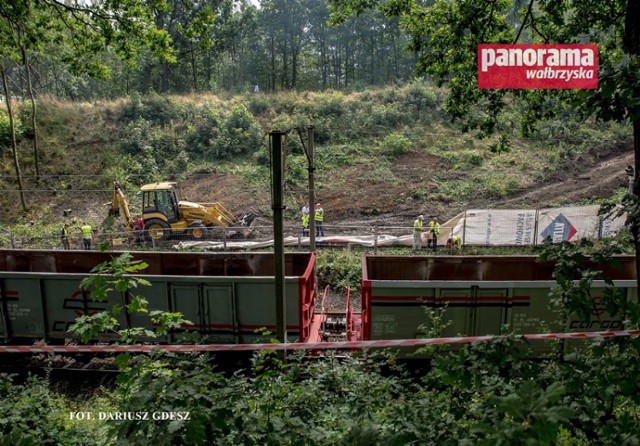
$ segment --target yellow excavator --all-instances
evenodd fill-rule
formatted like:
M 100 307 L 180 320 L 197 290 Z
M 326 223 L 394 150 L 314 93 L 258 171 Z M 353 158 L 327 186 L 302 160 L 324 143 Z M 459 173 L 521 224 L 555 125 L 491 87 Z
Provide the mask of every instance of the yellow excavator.
M 234 229 L 228 235 L 233 238 L 246 238 L 251 234 L 253 225 L 258 214 L 254 212 L 247 213 L 236 219 L 220 202 L 210 203 L 199 203 L 180 200 L 175 182 L 158 182 L 144 185 L 140 189 L 142 193 L 142 212 L 141 217 L 144 222 L 144 237 L 149 240 L 166 240 L 175 235 L 186 236 L 195 240 L 201 240 L 207 237 L 208 230 L 215 226 Z M 114 182 L 112 204 L 109 214 L 115 216 L 122 215 L 124 227 L 129 231 L 134 231 L 135 222 L 131 215 L 127 199 L 118 182 Z

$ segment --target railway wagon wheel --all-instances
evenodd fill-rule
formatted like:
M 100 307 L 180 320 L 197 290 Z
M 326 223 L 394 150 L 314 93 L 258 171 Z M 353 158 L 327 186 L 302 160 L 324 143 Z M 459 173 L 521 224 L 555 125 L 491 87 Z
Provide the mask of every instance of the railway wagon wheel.
M 159 241 L 168 239 L 170 234 L 170 228 L 167 222 L 159 219 L 149 219 L 145 224 L 145 235 L 148 240 L 152 240 Z
M 194 240 L 202 240 L 206 237 L 207 231 L 207 229 L 205 225 L 201 223 L 193 223 L 190 225 L 189 232 L 190 238 Z

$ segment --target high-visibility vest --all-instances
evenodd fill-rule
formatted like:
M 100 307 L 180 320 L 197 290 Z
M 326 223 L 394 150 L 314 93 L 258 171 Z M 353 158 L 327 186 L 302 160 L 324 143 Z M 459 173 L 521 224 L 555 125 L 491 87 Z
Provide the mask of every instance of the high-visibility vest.
M 432 220 L 432 221 L 429 222 L 429 229 L 434 235 L 438 235 L 440 226 L 438 222 Z
M 308 214 L 303 214 L 302 217 L 302 224 L 303 228 L 307 228 L 309 227 L 309 223 L 310 219 Z
M 324 221 L 323 220 L 324 212 L 322 208 L 321 208 L 317 210 L 316 210 L 314 215 L 315 221 L 320 222 Z
M 91 226 L 87 225 L 85 225 L 81 227 L 82 234 L 84 239 L 91 239 L 92 237 L 92 230 Z
M 459 236 L 454 236 L 452 237 L 451 238 L 451 244 L 455 247 L 456 247 L 460 248 L 462 245 L 462 238 Z
M 419 219 L 416 219 L 414 223 L 414 234 L 418 234 L 422 232 L 423 225 L 423 221 Z
M 67 239 L 68 237 L 68 231 L 66 227 L 63 227 L 61 231 L 61 238 L 63 239 Z

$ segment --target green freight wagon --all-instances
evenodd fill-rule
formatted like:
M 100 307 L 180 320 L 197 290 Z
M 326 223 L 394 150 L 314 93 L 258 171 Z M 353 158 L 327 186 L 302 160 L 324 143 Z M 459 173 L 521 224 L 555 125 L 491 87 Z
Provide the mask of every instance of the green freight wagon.
M 420 325 L 429 326 L 425 308 L 444 310 L 443 322 L 450 324 L 438 335 L 445 337 L 454 336 L 479 336 L 500 334 L 504 326 L 518 334 L 553 332 L 602 331 L 624 329 L 623 321 L 610 316 L 598 303 L 605 285 L 603 281 L 595 281 L 591 291 L 595 303 L 591 320 L 584 321 L 574 318 L 562 323 L 555 312 L 551 310 L 549 292 L 556 284 L 552 277 L 553 263 L 538 263 L 535 256 L 436 256 L 432 257 L 367 256 L 362 259 L 362 340 L 409 339 L 425 336 Z M 622 270 L 607 266 L 599 267 L 629 299 L 637 302 L 635 257 L 621 256 Z
M 274 267 L 274 255 L 266 253 L 206 253 L 132 252 L 133 259 L 145 261 L 150 266 L 138 274 L 152 284 L 148 287 L 139 287 L 134 291 L 149 300 L 149 309 L 182 312 L 185 318 L 193 323 L 183 329 L 202 333 L 204 342 L 217 343 L 251 343 L 259 337 L 255 330 L 264 329 L 276 332 L 276 313 Z M 86 291 L 80 290 L 79 286 L 82 279 L 88 276 L 92 268 L 121 254 L 117 252 L 8 250 L 0 250 L 0 342 L 15 343 L 42 339 L 46 342 L 60 342 L 69 337 L 68 328 L 77 317 L 101 311 L 113 304 L 122 304 L 127 297 L 113 291 L 106 302 L 94 302 Z M 292 340 L 305 341 L 309 338 L 315 303 L 316 287 L 314 273 L 315 253 L 288 253 L 285 257 L 285 288 L 288 337 Z M 119 320 L 121 327 L 147 327 L 151 323 L 147 315 L 127 317 L 123 316 Z

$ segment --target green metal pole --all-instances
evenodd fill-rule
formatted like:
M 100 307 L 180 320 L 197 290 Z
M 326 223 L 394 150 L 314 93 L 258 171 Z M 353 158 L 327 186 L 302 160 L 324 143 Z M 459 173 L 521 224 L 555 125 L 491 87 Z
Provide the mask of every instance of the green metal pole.
M 315 170 L 314 163 L 314 126 L 310 124 L 307 128 L 308 134 L 307 142 L 308 141 L 307 153 L 308 163 L 309 199 L 309 219 L 310 223 L 309 227 L 310 245 L 310 251 L 314 253 L 316 249 L 315 238 L 315 178 L 314 174 Z
M 278 130 L 270 131 L 272 158 L 272 203 L 274 234 L 274 254 L 275 276 L 276 314 L 276 335 L 278 340 L 284 343 L 287 343 L 286 319 L 285 269 L 284 248 L 284 228 L 283 183 L 283 165 L 282 138 L 284 132 Z

